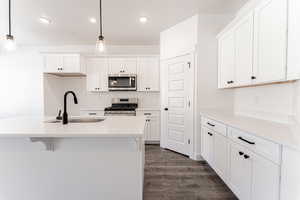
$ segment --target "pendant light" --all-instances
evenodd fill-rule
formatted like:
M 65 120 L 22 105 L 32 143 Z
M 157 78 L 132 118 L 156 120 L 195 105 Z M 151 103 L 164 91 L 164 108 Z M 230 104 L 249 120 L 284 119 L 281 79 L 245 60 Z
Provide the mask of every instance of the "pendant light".
M 8 51 L 12 51 L 16 49 L 16 45 L 14 37 L 11 33 L 11 0 L 9 0 L 9 32 L 6 36 L 6 39 L 4 43 L 4 48 Z
M 99 35 L 96 43 L 96 47 L 97 51 L 102 52 L 106 51 L 105 50 L 105 43 L 103 33 L 102 17 L 102 0 L 99 0 L 100 10 L 100 24 L 99 22 L 100 28 L 100 35 Z

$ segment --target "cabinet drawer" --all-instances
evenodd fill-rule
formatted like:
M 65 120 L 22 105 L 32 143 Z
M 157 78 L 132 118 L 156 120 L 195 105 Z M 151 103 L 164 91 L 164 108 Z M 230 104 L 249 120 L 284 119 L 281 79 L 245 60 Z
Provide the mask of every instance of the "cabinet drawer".
M 263 139 L 233 128 L 229 127 L 228 130 L 228 134 L 230 139 L 231 139 L 237 143 L 242 145 L 255 152 L 256 153 L 261 155 L 278 164 L 280 164 L 280 145 L 277 144 Z
M 144 116 L 148 118 L 156 118 L 160 116 L 160 112 L 158 111 L 137 111 L 137 116 Z
M 104 111 L 94 110 L 81 110 L 80 113 L 81 116 L 104 116 Z
M 221 123 L 215 121 L 207 118 L 206 117 L 202 117 L 202 125 L 221 134 L 225 136 L 227 136 L 227 129 L 225 125 Z

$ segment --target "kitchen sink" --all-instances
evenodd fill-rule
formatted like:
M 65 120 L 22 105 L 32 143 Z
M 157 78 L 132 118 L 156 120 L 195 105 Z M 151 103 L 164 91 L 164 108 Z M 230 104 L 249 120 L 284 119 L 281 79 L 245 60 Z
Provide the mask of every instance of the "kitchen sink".
M 75 117 L 77 118 L 73 117 L 75 118 L 69 118 L 68 122 L 71 123 L 96 123 L 101 122 L 105 120 L 105 118 L 99 118 L 83 117 Z M 45 123 L 62 123 L 62 121 L 60 120 L 47 120 L 49 121 L 45 121 Z

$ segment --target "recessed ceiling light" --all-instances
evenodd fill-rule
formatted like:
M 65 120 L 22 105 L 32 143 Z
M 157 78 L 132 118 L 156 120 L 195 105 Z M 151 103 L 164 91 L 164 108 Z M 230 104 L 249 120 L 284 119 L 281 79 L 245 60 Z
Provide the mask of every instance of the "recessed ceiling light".
M 98 21 L 94 18 L 89 18 L 89 21 L 94 24 Z
M 47 24 L 51 24 L 51 20 L 48 18 L 44 17 L 40 17 L 39 19 L 40 23 Z
M 139 21 L 144 24 L 147 23 L 148 20 L 147 17 L 141 17 L 140 16 Z

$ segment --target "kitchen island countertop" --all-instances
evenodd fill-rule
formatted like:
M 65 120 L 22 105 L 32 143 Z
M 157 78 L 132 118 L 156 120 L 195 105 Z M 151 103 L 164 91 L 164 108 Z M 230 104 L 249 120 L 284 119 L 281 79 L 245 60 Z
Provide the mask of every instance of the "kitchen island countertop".
M 6 137 L 7 138 L 22 137 L 20 138 L 29 137 L 41 137 L 50 138 L 48 137 L 62 138 L 79 137 L 77 138 L 94 137 L 143 137 L 144 133 L 145 121 L 145 117 L 141 116 L 111 116 L 107 117 L 101 117 L 106 119 L 102 122 L 90 123 L 70 123 L 66 125 L 62 125 L 61 123 L 47 123 L 48 120 L 55 119 L 54 117 L 21 117 L 2 119 L 0 121 L 0 138 Z

